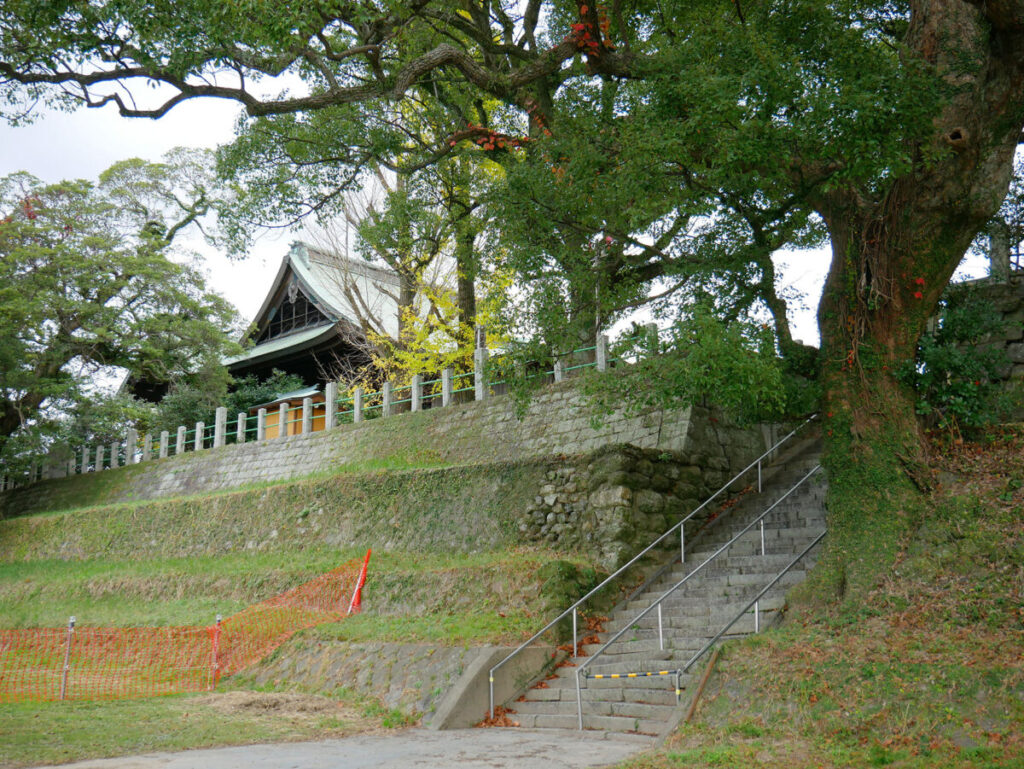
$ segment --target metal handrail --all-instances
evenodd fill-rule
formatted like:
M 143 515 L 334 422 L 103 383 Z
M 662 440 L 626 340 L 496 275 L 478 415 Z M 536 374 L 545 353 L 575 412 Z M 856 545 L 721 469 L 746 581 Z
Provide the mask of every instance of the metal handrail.
M 654 609 L 660 607 L 661 603 L 734 544 L 753 527 L 760 523 L 796 490 L 821 468 L 820 464 L 816 465 L 779 498 L 717 550 L 675 584 L 664 592 L 659 598 L 637 615 L 607 641 L 591 656 L 586 659 L 577 669 L 577 673 L 582 671 L 602 655 L 608 647 L 614 643 L 634 625 Z M 764 539 L 762 526 L 762 555 L 764 555 Z
M 575 676 L 578 710 L 579 729 L 583 729 L 582 718 L 582 700 L 580 680 L 580 674 L 610 646 L 654 608 L 658 607 L 659 623 L 659 636 L 661 632 L 661 603 L 692 576 L 731 545 L 765 516 L 781 501 L 819 469 L 819 465 L 806 475 L 779 500 L 742 531 L 648 607 L 626 624 L 593 655 L 576 668 Z M 730 621 L 683 666 L 675 671 L 677 677 L 687 673 L 700 657 L 705 653 L 752 607 L 756 607 L 761 598 L 812 549 L 820 542 L 828 531 L 823 531 L 798 555 L 788 564 Z M 757 613 L 755 608 L 755 632 L 757 632 Z
M 787 565 L 729 622 L 688 661 L 684 666 L 679 669 L 680 674 L 686 674 L 700 657 L 713 647 L 728 631 L 741 618 L 753 607 L 755 607 L 755 618 L 757 614 L 756 607 L 762 597 L 773 587 L 826 536 L 827 530 L 821 532 L 810 544 Z
M 490 669 L 489 674 L 489 707 L 490 717 L 494 718 L 494 673 L 571 613 L 573 628 L 573 650 L 577 650 L 577 609 L 638 561 L 678 529 L 680 533 L 680 563 L 685 560 L 685 532 L 684 525 L 719 495 L 756 466 L 758 471 L 758 491 L 761 492 L 761 463 L 797 433 L 818 416 L 814 413 L 734 476 L 690 513 L 670 528 L 626 563 L 556 617 Z

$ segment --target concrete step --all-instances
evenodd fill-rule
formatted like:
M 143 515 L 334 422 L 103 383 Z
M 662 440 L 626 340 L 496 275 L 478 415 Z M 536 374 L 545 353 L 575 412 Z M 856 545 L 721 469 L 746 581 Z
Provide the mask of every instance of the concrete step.
M 674 690 L 671 691 L 671 704 L 657 704 L 625 701 L 593 700 L 587 698 L 590 693 L 581 689 L 581 702 L 577 703 L 576 699 L 555 701 L 526 701 L 513 703 L 517 715 L 535 714 L 576 716 L 582 706 L 583 715 L 610 716 L 618 716 L 651 720 L 668 721 L 676 707 Z
M 667 637 L 679 637 L 690 639 L 703 637 L 708 638 L 714 635 L 737 615 L 742 605 L 733 610 L 698 618 L 682 616 L 663 615 L 662 628 Z M 606 625 L 610 631 L 615 632 L 627 626 L 637 630 L 657 630 L 657 618 L 648 615 L 640 619 L 627 619 L 611 621 Z M 737 620 L 730 630 L 731 634 L 753 632 L 754 626 L 753 611 L 751 610 Z M 762 626 L 773 619 L 778 609 L 760 609 Z
M 674 676 L 667 679 L 658 679 L 659 686 L 652 685 L 641 687 L 631 685 L 636 679 L 619 679 L 610 681 L 602 679 L 581 680 L 581 693 L 586 690 L 588 701 L 625 702 L 643 703 L 674 706 L 676 702 L 674 690 Z M 566 685 L 528 690 L 522 698 L 524 702 L 567 702 L 576 703 L 576 691 L 574 683 L 565 678 Z M 516 707 L 523 703 L 517 702 Z
M 671 629 L 664 629 L 663 636 L 660 644 L 656 628 L 642 631 L 649 634 L 647 638 L 619 638 L 602 657 L 611 658 L 609 654 L 623 652 L 645 654 L 666 651 L 672 658 L 683 652 L 694 652 L 699 649 L 702 644 L 696 639 L 689 637 L 676 637 L 671 634 Z M 603 647 L 603 643 L 582 645 L 582 649 L 587 656 L 593 656 Z
M 732 554 L 728 550 L 696 571 L 702 562 L 694 561 L 678 564 L 664 574 L 651 587 L 651 591 L 656 591 L 661 583 L 675 584 L 690 574 L 694 574 L 691 580 L 703 574 L 771 572 L 777 573 L 791 562 L 796 555 L 788 550 L 784 552 L 774 552 L 766 541 L 766 551 L 763 556 L 759 550 L 752 554 Z
M 665 725 L 665 721 L 632 718 L 617 716 L 584 715 L 583 720 L 584 729 L 623 733 L 657 735 Z M 526 713 L 522 714 L 515 713 L 508 716 L 522 728 L 530 728 L 577 729 L 578 725 L 577 715 L 554 715 Z

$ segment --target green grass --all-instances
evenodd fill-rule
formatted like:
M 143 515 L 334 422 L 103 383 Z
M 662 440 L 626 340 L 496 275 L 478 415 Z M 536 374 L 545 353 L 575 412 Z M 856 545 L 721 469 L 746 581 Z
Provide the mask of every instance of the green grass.
M 210 625 L 216 614 L 229 615 L 282 592 L 363 555 L 365 551 L 318 549 L 129 561 L 60 561 L 54 560 L 0 563 L 0 627 L 61 627 L 72 614 L 82 626 Z M 504 639 L 530 625 L 530 613 L 539 611 L 543 597 L 535 574 L 540 565 L 556 556 L 551 552 L 531 549 L 468 554 L 381 552 L 372 554 L 363 600 L 364 612 L 349 632 L 360 640 L 369 640 L 375 631 L 369 618 L 374 615 L 377 628 L 390 640 L 414 629 L 401 623 L 422 624 L 415 637 L 451 643 Z M 511 619 L 504 622 L 497 612 L 507 613 Z
M 312 636 L 321 639 L 357 642 L 384 641 L 407 643 L 426 643 L 446 645 L 472 645 L 517 643 L 531 635 L 542 623 L 531 613 L 521 610 L 512 610 L 505 612 L 470 610 L 458 613 L 409 616 L 382 616 L 362 614 L 348 618 L 341 622 L 321 625 L 309 631 Z
M 180 695 L 146 699 L 99 702 L 0 703 L 0 767 L 22 767 L 159 751 L 173 751 L 207 747 L 339 737 L 408 725 L 408 719 L 368 699 L 339 692 L 330 701 L 323 698 L 303 698 L 298 701 L 305 707 L 291 707 L 274 697 L 255 695 L 224 692 L 212 695 Z

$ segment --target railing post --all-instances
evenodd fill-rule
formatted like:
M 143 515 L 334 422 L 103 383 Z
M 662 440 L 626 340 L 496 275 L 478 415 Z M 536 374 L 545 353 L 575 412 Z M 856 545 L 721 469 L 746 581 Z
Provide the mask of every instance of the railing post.
M 766 551 L 765 544 L 765 540 L 764 519 L 762 518 L 760 522 L 760 533 L 761 551 L 761 555 L 765 556 Z
M 392 410 L 392 385 L 390 381 L 384 381 L 382 389 L 382 416 L 387 417 L 391 416 Z
M 104 444 L 100 444 L 96 447 L 95 454 L 95 461 L 94 466 L 97 473 L 103 471 L 104 449 Z
M 218 407 L 215 412 L 214 437 L 214 448 L 223 447 L 226 442 L 226 433 L 227 411 L 227 407 Z
M 200 421 L 195 423 L 195 432 L 193 444 L 195 452 L 204 449 L 205 435 L 205 423 Z
M 256 439 L 258 443 L 266 440 L 266 420 L 267 412 L 266 408 L 259 408 L 257 414 L 257 434 Z
M 324 431 L 332 430 L 336 425 L 337 406 L 338 396 L 338 383 L 333 381 L 327 383 L 325 389 L 325 412 Z
M 444 369 L 441 376 L 442 386 L 442 407 L 448 407 L 452 403 L 454 374 L 453 369 L 449 367 Z
M 494 703 L 494 679 L 493 668 L 489 673 L 489 707 L 490 719 L 494 719 L 495 708 Z
M 236 444 L 244 444 L 246 440 L 247 412 L 238 412 L 236 416 Z
M 289 418 L 289 404 L 286 402 L 280 404 L 278 410 L 278 438 L 282 438 L 287 436 L 289 430 L 288 426 Z
M 578 713 L 578 726 L 579 730 L 583 731 L 583 722 L 582 705 L 581 688 L 578 668 L 575 672 L 575 680 L 577 701 Z
M 680 560 L 681 564 L 685 562 L 685 522 L 680 525 L 680 553 L 681 551 Z
M 484 400 L 487 396 L 487 387 L 485 377 L 485 372 L 487 357 L 487 349 L 480 347 L 474 353 L 474 378 L 475 400 L 479 401 Z
M 126 442 L 125 465 L 131 465 L 136 463 L 136 453 L 138 438 L 137 429 L 131 428 L 127 431 Z
M 159 449 L 159 458 L 165 458 L 168 456 L 169 440 L 169 435 L 168 431 L 164 430 L 160 432 Z
M 419 373 L 412 377 L 411 388 L 411 409 L 413 412 L 422 410 L 422 377 Z
M 755 634 L 759 632 L 759 601 L 755 601 L 754 606 L 754 630 Z
M 120 466 L 119 455 L 119 444 L 115 442 L 110 445 L 110 465 L 111 469 L 115 469 Z
M 662 604 L 658 602 L 657 607 L 658 622 L 659 644 L 659 649 L 664 650 L 663 626 L 662 611 Z
M 88 472 L 90 461 L 89 459 L 90 455 L 90 451 L 88 446 L 83 446 L 82 449 L 81 464 L 81 468 L 80 473 L 84 474 Z
M 356 387 L 353 396 L 353 422 L 356 423 L 363 421 L 363 387 Z
M 555 360 L 553 368 L 553 372 L 554 380 L 556 383 L 564 381 L 564 363 L 560 358 Z
M 187 430 L 185 426 L 182 425 L 177 428 L 175 451 L 176 456 L 185 453 L 186 445 Z
M 596 361 L 596 371 L 603 372 L 607 370 L 608 360 L 607 354 L 608 348 L 608 339 L 606 334 L 598 334 L 596 341 L 595 357 Z
M 70 656 L 73 640 L 74 629 L 76 620 L 74 616 L 71 616 L 68 623 L 64 661 L 62 672 L 60 695 L 60 700 L 64 700 L 66 697 L 70 666 Z
M 572 617 L 573 641 L 573 656 L 578 656 L 579 652 L 577 640 L 578 635 L 577 626 L 577 619 L 578 609 L 574 607 Z
M 304 397 L 302 403 L 302 412 L 301 431 L 303 435 L 309 435 L 312 431 L 312 419 L 313 405 L 311 397 Z
M 762 468 L 761 461 L 762 460 L 758 459 L 757 466 L 758 488 L 759 495 L 762 491 Z
M 150 460 L 152 455 L 152 445 L 153 441 L 151 435 L 147 433 L 143 439 L 143 443 L 141 461 L 145 462 Z

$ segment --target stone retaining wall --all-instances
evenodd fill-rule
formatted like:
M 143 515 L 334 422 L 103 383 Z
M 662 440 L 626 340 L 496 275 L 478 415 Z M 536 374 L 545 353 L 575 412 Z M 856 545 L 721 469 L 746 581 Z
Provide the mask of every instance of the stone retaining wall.
M 449 647 L 421 644 L 408 644 L 377 642 L 357 643 L 337 641 L 295 640 L 286 645 L 280 653 L 246 671 L 246 677 L 260 685 L 289 683 L 301 685 L 305 689 L 328 693 L 340 687 L 373 697 L 389 708 L 399 709 L 406 713 L 423 714 L 427 721 L 446 691 L 457 681 L 477 652 L 475 648 Z
M 507 461 L 554 455 L 585 453 L 609 444 L 629 444 L 643 448 L 678 452 L 711 469 L 735 470 L 765 449 L 770 434 L 758 429 L 738 429 L 701 407 L 667 411 L 653 410 L 637 413 L 615 412 L 596 424 L 587 402 L 573 383 L 561 383 L 536 394 L 523 414 L 518 414 L 513 400 L 505 395 L 437 410 L 400 414 L 322 432 L 185 453 L 122 468 L 42 482 L 0 495 L 0 515 L 7 516 L 117 502 L 186 496 L 221 491 L 256 483 L 284 481 L 320 473 L 327 474 L 387 462 L 389 466 L 422 466 Z

